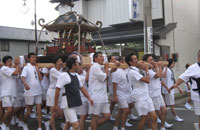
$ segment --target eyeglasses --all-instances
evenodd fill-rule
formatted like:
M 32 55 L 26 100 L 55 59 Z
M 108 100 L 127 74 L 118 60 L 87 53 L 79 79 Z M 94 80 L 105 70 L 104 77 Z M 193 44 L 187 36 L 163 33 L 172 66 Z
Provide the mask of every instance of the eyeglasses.
M 35 72 L 34 70 L 35 76 L 36 81 L 38 79 L 37 74 L 36 70 Z

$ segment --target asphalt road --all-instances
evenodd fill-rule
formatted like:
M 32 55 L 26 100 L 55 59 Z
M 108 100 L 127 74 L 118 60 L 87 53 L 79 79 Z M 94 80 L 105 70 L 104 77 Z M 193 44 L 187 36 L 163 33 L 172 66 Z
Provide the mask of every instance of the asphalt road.
M 179 116 L 184 119 L 184 122 L 176 122 L 174 119 L 173 115 L 172 115 L 170 110 L 168 108 L 167 121 L 169 123 L 175 124 L 174 125 L 170 130 L 194 130 L 193 124 L 195 123 L 193 122 L 197 122 L 198 118 L 195 116 L 193 108 L 192 110 L 187 110 L 184 106 L 184 105 L 186 98 L 183 98 L 176 101 L 176 111 Z M 114 121 L 108 121 L 108 122 L 98 128 L 98 130 L 112 130 Z M 33 119 L 31 118 L 28 123 L 29 129 L 30 130 L 37 130 L 37 120 L 33 118 Z M 129 121 L 129 123 L 133 124 L 133 127 L 126 127 L 126 130 L 137 130 L 137 125 L 138 127 L 139 120 L 135 120 L 137 121 Z M 10 130 L 22 130 L 22 128 L 19 128 L 15 125 L 10 127 Z M 57 128 L 57 130 L 61 130 L 60 125 L 61 120 L 57 120 L 56 126 Z M 87 120 L 86 127 L 85 125 L 85 130 L 87 130 L 90 124 L 90 120 Z M 136 112 L 137 111 L 133 109 L 134 116 L 135 115 L 137 115 Z M 160 129 L 160 124 L 158 124 L 158 130 Z M 44 124 L 42 129 L 45 130 Z M 46 119 L 44 118 L 44 120 L 48 120 Z M 145 130 L 147 129 L 146 127 Z M 120 129 L 120 126 L 119 127 Z

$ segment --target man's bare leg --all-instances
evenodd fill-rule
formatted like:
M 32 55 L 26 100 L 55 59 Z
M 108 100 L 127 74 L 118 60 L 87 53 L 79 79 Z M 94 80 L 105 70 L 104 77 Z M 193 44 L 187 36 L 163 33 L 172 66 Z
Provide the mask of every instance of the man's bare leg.
M 125 125 L 128 113 L 129 113 L 129 108 L 124 108 L 122 109 L 121 120 L 121 127 L 125 128 Z
M 38 124 L 38 128 L 42 128 L 42 117 L 41 104 L 36 104 L 37 116 Z
M 33 105 L 28 105 L 26 106 L 27 110 L 24 117 L 24 122 L 26 125 L 28 121 L 28 117 L 29 118 L 32 111 Z
M 151 112 L 149 112 L 150 118 L 151 118 L 152 126 L 152 130 L 157 130 L 157 116 L 155 111 Z
M 138 126 L 138 130 L 144 130 L 145 123 L 147 119 L 147 116 L 141 116 L 141 118 Z
M 8 127 L 10 125 L 10 121 L 13 115 L 13 107 L 8 107 L 7 106 L 6 111 L 3 117 L 3 123 L 7 125 Z
M 81 115 L 80 118 L 80 130 L 84 130 L 85 125 L 85 121 L 87 117 L 87 115 Z

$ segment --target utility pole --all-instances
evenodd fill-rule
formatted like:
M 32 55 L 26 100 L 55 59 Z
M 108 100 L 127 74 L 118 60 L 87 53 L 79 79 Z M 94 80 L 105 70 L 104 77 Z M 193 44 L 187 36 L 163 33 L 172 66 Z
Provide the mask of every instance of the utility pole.
M 36 51 L 36 55 L 38 55 L 38 51 L 37 42 L 37 17 L 36 13 L 37 15 L 36 8 L 36 0 L 34 0 L 34 12 L 35 26 L 35 40 L 36 44 L 35 42 L 36 46 L 36 50 L 34 51 Z
M 152 20 L 152 0 L 143 0 L 143 10 L 144 26 L 143 24 L 144 28 L 144 54 L 153 54 L 153 35 Z

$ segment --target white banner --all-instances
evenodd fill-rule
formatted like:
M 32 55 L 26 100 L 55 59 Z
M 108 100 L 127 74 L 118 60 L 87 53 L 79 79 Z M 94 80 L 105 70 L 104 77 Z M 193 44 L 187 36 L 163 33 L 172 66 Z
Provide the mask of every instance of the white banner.
M 140 13 L 140 4 L 139 0 L 129 0 L 129 9 L 130 7 L 129 12 L 129 16 L 130 20 L 132 20 L 136 21 L 141 20 Z
M 153 54 L 153 28 L 151 27 L 147 27 L 147 34 L 148 44 L 148 48 L 147 49 L 149 50 L 147 50 L 149 54 Z

